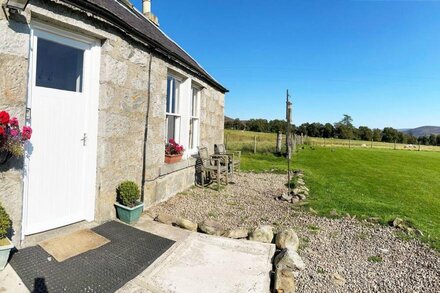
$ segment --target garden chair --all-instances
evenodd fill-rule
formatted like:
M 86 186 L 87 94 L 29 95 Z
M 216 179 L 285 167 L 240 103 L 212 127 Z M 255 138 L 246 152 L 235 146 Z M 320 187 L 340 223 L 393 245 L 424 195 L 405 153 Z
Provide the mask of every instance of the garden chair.
M 229 152 L 226 149 L 224 144 L 215 144 L 214 147 L 215 154 L 220 155 L 227 155 L 228 157 L 228 165 L 229 165 L 231 169 L 231 173 L 233 174 L 233 173 L 236 169 L 239 174 L 241 172 L 240 171 L 241 151 L 237 151 Z
M 228 184 L 228 166 L 224 163 L 228 161 L 228 157 L 223 155 L 209 155 L 208 149 L 205 147 L 199 147 L 199 158 L 201 162 L 200 168 L 201 174 L 201 184 L 203 188 L 205 183 L 205 178 L 210 178 L 211 180 L 215 179 L 217 182 L 217 190 L 221 190 L 220 189 L 221 178 L 224 177 L 226 185 Z

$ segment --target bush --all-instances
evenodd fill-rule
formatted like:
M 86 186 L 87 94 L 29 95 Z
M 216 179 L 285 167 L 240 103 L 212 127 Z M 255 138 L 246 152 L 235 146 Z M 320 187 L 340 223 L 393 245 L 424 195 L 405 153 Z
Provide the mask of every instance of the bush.
M 133 207 L 136 205 L 136 201 L 139 199 L 140 195 L 139 187 L 138 186 L 135 182 L 129 181 L 124 181 L 118 186 L 117 191 L 117 198 L 118 202 L 125 206 L 129 207 Z
M 11 221 L 8 214 L 6 212 L 0 203 L 0 239 L 6 238 L 8 231 L 8 230 L 11 226 Z

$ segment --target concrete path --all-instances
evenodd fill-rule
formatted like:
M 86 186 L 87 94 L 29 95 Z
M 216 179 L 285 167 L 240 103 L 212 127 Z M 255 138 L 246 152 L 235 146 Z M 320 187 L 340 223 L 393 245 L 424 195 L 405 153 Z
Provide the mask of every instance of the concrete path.
M 269 292 L 270 282 L 269 274 L 272 268 L 271 259 L 275 252 L 275 245 L 242 240 L 236 240 L 191 232 L 153 221 L 144 215 L 134 227 L 176 241 L 174 245 L 143 272 L 120 289 L 117 293 L 134 292 L 156 293 L 187 292 L 218 292 L 225 293 L 232 292 L 236 293 L 245 292 Z M 4 271 L 0 272 L 0 292 L 28 292 L 18 276 L 9 265 Z

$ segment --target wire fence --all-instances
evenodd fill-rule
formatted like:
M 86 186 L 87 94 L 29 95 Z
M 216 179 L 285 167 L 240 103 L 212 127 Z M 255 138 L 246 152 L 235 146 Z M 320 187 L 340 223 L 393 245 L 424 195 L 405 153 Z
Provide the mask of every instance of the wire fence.
M 255 153 L 271 153 L 275 152 L 286 153 L 286 135 L 282 134 L 280 140 L 279 134 L 273 133 L 264 133 L 236 130 L 225 130 L 225 143 L 228 150 L 240 150 L 244 152 Z M 411 144 L 392 143 L 372 141 L 352 140 L 329 138 L 319 138 L 296 135 L 292 135 L 292 149 L 295 150 L 303 145 L 331 148 L 337 148 L 341 147 L 346 148 L 362 148 L 389 149 L 413 151 L 433 151 L 440 152 L 440 146 L 415 145 Z

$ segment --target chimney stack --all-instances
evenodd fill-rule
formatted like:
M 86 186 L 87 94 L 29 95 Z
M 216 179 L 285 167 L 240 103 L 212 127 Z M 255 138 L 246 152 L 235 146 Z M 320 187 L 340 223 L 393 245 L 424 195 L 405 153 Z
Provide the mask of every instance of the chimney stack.
M 143 0 L 143 7 L 142 11 L 144 16 L 145 16 L 157 26 L 159 26 L 159 24 L 158 17 L 154 15 L 151 11 L 151 0 Z

